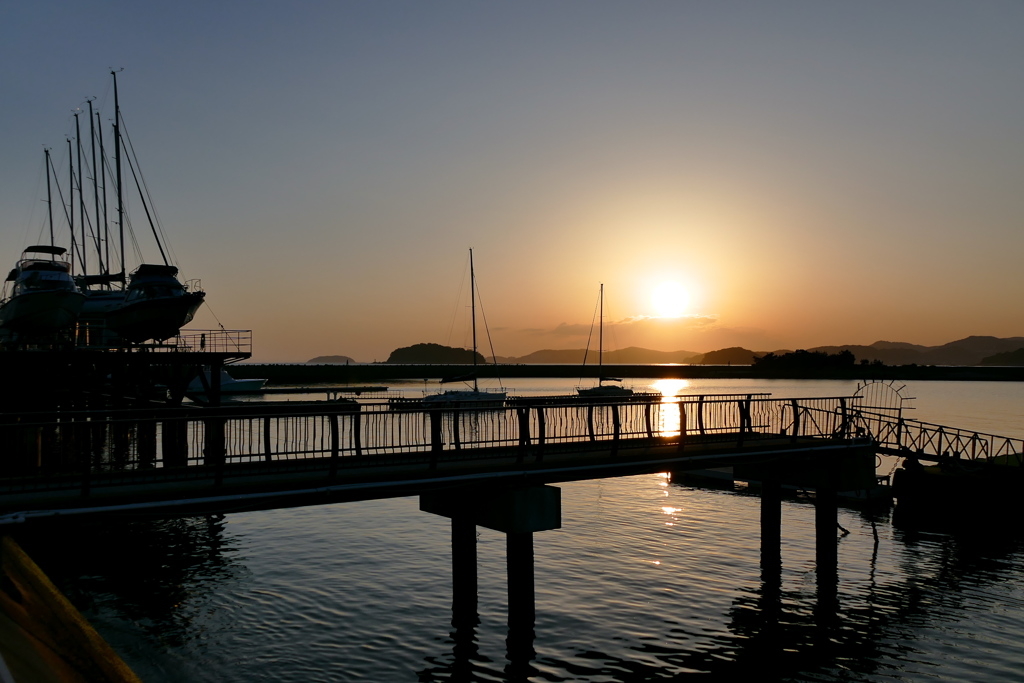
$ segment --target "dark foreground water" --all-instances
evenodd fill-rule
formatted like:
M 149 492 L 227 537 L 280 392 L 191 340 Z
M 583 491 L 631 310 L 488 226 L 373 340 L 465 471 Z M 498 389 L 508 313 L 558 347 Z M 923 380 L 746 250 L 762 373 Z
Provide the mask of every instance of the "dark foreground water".
M 145 681 L 548 681 L 794 680 L 799 681 L 1018 681 L 1024 676 L 1024 544 L 1016 533 L 1020 519 L 980 519 L 958 530 L 916 531 L 893 525 L 888 511 L 877 516 L 841 509 L 839 524 L 850 533 L 839 540 L 838 605 L 819 593 L 815 575 L 813 505 L 797 498 L 783 503 L 782 582 L 761 582 L 758 497 L 747 493 L 684 487 L 663 474 L 563 484 L 562 529 L 535 534 L 536 620 L 533 644 L 508 643 L 504 536 L 479 529 L 479 625 L 469 631 L 451 627 L 450 522 L 419 511 L 416 498 L 172 520 L 136 517 L 33 531 L 18 538 Z M 915 418 L 1017 436 L 1024 388 L 1014 385 L 921 384 L 911 388 L 918 398 Z M 715 391 L 771 390 L 776 396 L 847 395 L 854 389 L 850 383 L 717 383 Z

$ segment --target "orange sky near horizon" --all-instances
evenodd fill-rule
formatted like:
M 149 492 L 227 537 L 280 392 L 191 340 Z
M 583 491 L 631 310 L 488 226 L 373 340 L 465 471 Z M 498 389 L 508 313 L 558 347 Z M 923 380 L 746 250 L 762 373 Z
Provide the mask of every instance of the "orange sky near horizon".
M 319 355 L 346 355 L 367 363 L 414 342 L 468 345 L 464 283 L 468 250 L 473 247 L 484 310 L 498 356 L 519 356 L 545 348 L 584 348 L 601 282 L 606 290 L 606 350 L 631 346 L 700 352 L 737 345 L 760 351 L 891 340 L 934 346 L 971 335 L 1024 336 L 1024 191 L 1024 40 L 1024 4 L 1003 0 L 969 3 L 922 0 L 821 3 L 804 0 L 722 3 L 521 2 L 511 6 L 443 0 L 434 2 L 251 4 L 231 0 L 211 6 L 187 0 L 174 6 L 68 8 L 57 15 L 31 3 L 2 9 L 0 60 L 25 67 L 3 75 L 9 105 L 0 114 L 0 258 L 10 263 L 46 231 L 41 145 L 51 146 L 60 173 L 66 173 L 70 111 L 92 96 L 103 111 L 111 109 L 108 68 L 117 65 L 123 114 L 183 277 L 202 279 L 208 299 L 191 327 L 253 329 L 255 362 L 302 362 Z M 676 282 L 689 294 L 683 317 L 658 319 L 652 293 L 664 282 Z M 155 258 L 136 204 L 132 216 L 143 257 Z M 38 35 L 46 35 L 56 53 L 39 56 Z

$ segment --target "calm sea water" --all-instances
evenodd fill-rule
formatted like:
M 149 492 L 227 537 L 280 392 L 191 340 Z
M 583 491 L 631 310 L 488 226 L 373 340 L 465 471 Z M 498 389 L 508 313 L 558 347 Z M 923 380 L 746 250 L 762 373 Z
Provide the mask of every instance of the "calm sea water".
M 851 509 L 840 510 L 839 571 L 838 609 L 819 597 L 814 564 L 814 511 L 811 502 L 794 498 L 783 503 L 782 581 L 777 589 L 762 582 L 759 564 L 759 499 L 749 493 L 682 486 L 662 474 L 563 484 L 562 529 L 535 534 L 536 616 L 533 648 L 509 647 L 504 536 L 478 529 L 479 625 L 470 631 L 452 628 L 449 520 L 420 512 L 414 498 L 183 519 L 123 518 L 32 531 L 18 539 L 146 682 L 468 681 L 577 681 L 782 680 L 805 681 L 1018 681 L 1024 676 L 1024 549 L 1015 520 L 979 519 L 966 529 L 923 532 L 893 526 L 888 511 L 873 515 Z M 1024 436 L 1024 384 L 921 382 L 907 386 L 918 419 L 1010 436 Z M 857 385 L 849 381 L 691 381 L 680 388 L 691 393 L 770 392 L 779 397 L 851 395 Z M 549 380 L 509 382 L 518 393 L 565 393 L 572 383 Z M 423 386 L 413 383 L 403 390 L 417 394 Z

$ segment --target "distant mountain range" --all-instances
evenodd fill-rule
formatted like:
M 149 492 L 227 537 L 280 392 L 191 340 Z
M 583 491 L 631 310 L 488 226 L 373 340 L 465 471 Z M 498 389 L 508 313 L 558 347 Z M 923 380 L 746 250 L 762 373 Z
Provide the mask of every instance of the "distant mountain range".
M 833 354 L 850 350 L 858 361 L 879 362 L 889 365 L 938 365 L 961 366 L 987 365 L 1024 366 L 1024 337 L 999 338 L 988 336 L 972 336 L 939 346 L 925 346 L 901 342 L 879 341 L 869 345 L 818 346 L 806 350 Z M 736 347 L 704 353 L 685 351 L 668 352 L 632 347 L 603 353 L 603 362 L 607 364 L 699 364 L 744 365 L 753 363 L 753 358 L 769 353 Z M 434 344 L 417 344 L 395 350 L 388 359 L 389 363 L 429 364 L 472 363 L 471 351 Z M 588 365 L 597 364 L 597 352 L 580 349 L 567 350 L 543 350 L 519 357 L 496 357 L 496 362 L 504 364 L 583 364 L 585 353 Z M 306 362 L 320 364 L 345 364 L 356 362 L 346 356 L 321 356 Z M 777 349 L 773 353 L 781 354 L 793 351 L 788 349 Z

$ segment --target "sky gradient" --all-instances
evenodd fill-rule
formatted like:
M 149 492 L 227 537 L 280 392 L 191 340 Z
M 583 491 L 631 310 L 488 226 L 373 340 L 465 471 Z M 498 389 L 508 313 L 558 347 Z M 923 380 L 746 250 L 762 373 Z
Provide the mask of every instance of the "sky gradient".
M 760 350 L 891 340 L 933 345 L 972 335 L 1024 336 L 1024 3 L 1014 0 L 929 0 L 729 2 L 575 0 L 505 3 L 456 1 L 81 3 L 0 3 L 0 56 L 6 105 L 0 112 L 0 256 L 9 264 L 45 230 L 43 145 L 66 167 L 66 137 L 87 95 L 109 100 L 109 69 L 118 67 L 122 112 L 182 274 L 203 281 L 208 300 L 192 326 L 253 329 L 255 361 L 291 362 L 334 353 L 370 362 L 412 343 L 468 344 L 460 296 L 471 246 L 495 353 L 509 357 L 544 348 L 583 348 L 602 281 L 606 288 L 606 349 L 630 346 L 701 352 L 734 345 Z M 659 318 L 652 292 L 668 280 L 688 290 L 686 316 Z

